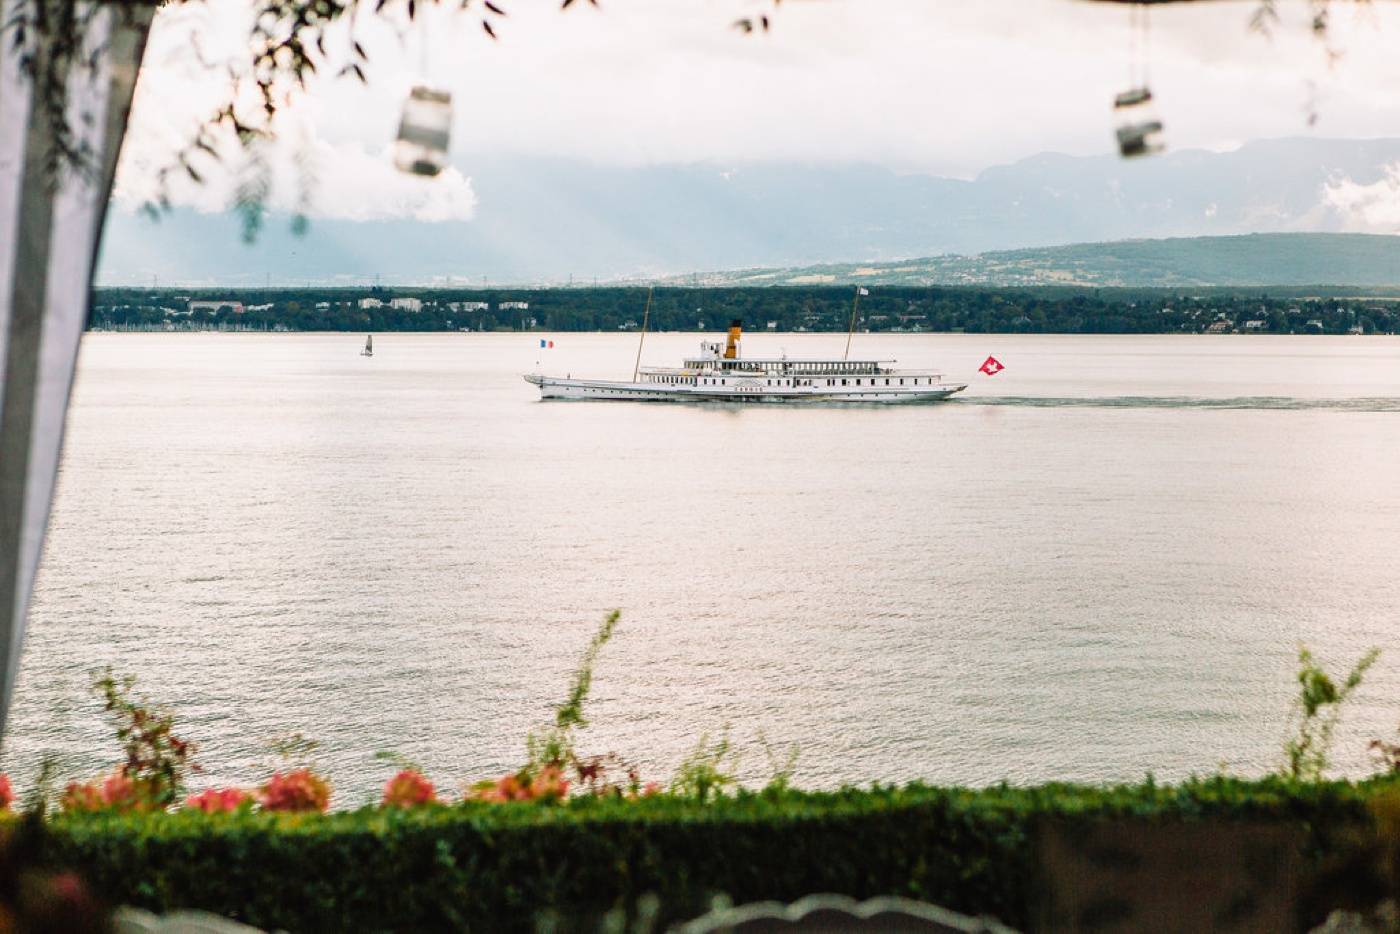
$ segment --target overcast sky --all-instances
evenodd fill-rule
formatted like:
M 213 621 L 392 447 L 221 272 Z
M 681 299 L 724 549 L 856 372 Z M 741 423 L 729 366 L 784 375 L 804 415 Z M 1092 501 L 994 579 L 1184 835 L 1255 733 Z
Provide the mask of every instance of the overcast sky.
M 1129 10 L 1118 5 L 1062 0 L 790 0 L 777 7 L 771 34 L 745 36 L 730 26 L 736 17 L 771 9 L 756 0 L 602 0 L 601 10 L 581 3 L 562 13 L 556 0 L 497 0 L 509 13 L 492 43 L 472 14 L 434 8 L 406 31 L 366 17 L 356 32 L 371 57 L 370 88 L 348 79 L 317 81 L 283 128 L 297 151 L 310 154 L 319 180 L 312 215 L 347 217 L 415 216 L 425 220 L 469 217 L 472 211 L 471 166 L 473 153 L 525 153 L 630 165 L 663 162 L 862 161 L 905 171 L 969 177 L 986 167 L 1046 151 L 1092 154 L 1112 151 L 1111 97 L 1127 86 L 1130 63 Z M 1363 138 L 1400 135 L 1400 4 L 1334 4 L 1331 44 L 1343 54 L 1332 67 L 1307 28 L 1308 4 L 1279 0 L 1283 20 L 1268 38 L 1247 28 L 1255 2 L 1223 0 L 1153 10 L 1147 63 L 1170 147 L 1228 149 L 1250 139 L 1292 135 Z M 247 29 L 244 0 L 215 0 L 162 10 L 143 72 L 119 185 L 119 200 L 130 204 L 149 191 L 149 173 L 220 91 L 223 78 L 194 62 L 192 32 L 205 59 L 237 56 Z M 386 155 L 407 90 L 419 81 L 451 89 L 455 103 L 452 171 L 430 184 L 399 175 L 387 166 Z M 211 210 L 222 206 L 227 186 L 179 196 Z

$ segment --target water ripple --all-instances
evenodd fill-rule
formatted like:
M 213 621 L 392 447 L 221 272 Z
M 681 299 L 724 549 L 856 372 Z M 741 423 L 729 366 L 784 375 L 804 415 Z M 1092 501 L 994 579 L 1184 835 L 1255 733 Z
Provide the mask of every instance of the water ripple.
M 1357 412 L 1400 412 L 1400 397 L 1338 398 L 1308 398 L 1277 396 L 1247 396 L 1222 398 L 1178 396 L 1047 397 L 1036 396 L 960 396 L 951 401 L 957 405 L 1055 408 L 1060 407 L 1095 408 L 1266 410 L 1323 410 Z

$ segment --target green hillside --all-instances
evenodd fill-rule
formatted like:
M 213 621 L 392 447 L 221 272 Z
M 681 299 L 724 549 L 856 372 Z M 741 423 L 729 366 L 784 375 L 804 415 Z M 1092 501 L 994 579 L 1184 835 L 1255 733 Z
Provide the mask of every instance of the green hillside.
M 817 285 L 851 283 L 890 285 L 971 285 L 996 286 L 1066 285 L 1138 287 L 1302 285 L 1375 286 L 1400 285 L 1400 236 L 1333 233 L 1278 233 L 1220 237 L 1201 237 L 1090 243 L 968 255 L 949 255 L 884 263 L 846 263 L 801 267 L 720 272 L 701 277 L 704 285 Z

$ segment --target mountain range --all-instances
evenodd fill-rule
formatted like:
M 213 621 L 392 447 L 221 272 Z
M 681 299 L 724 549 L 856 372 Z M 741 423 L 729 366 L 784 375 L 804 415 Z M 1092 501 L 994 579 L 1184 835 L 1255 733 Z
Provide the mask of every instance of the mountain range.
M 1358 287 L 1400 286 L 1400 236 L 1335 233 L 1274 233 L 1230 236 L 1129 240 L 911 259 L 885 263 L 846 263 L 796 267 L 726 271 L 664 279 L 658 284 L 721 287 L 779 285 L 904 285 L 1151 287 L 1348 285 Z
M 859 266 L 918 257 L 963 257 L 1078 243 L 1282 232 L 1400 232 L 1400 139 L 1344 140 L 1289 138 L 1251 142 L 1229 152 L 1183 151 L 1128 162 L 1113 156 L 1040 154 L 963 179 L 904 173 L 869 165 L 662 165 L 628 168 L 554 159 L 481 157 L 457 166 L 469 178 L 478 203 L 472 220 L 447 222 L 317 220 L 299 237 L 285 218 L 273 217 L 253 245 L 242 244 L 235 216 L 177 209 L 156 222 L 124 209 L 111 214 L 99 270 L 101 284 L 257 285 L 264 282 L 362 285 L 380 276 L 386 284 L 513 284 L 660 278 L 711 270 L 770 268 L 798 270 L 834 263 Z M 1396 281 L 1388 250 L 1344 237 L 1337 249 L 1356 260 L 1319 267 L 1340 284 Z M 1229 266 L 1208 265 L 1187 280 L 1240 281 Z

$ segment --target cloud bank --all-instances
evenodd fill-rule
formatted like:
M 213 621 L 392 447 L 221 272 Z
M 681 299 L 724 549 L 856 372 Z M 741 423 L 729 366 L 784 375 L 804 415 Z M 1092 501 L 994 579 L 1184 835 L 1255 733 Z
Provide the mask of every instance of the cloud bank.
M 1362 184 L 1345 177 L 1327 183 L 1324 187 L 1323 204 L 1340 216 L 1344 230 L 1355 232 L 1394 234 L 1400 233 L 1400 162 L 1386 166 L 1384 177 L 1370 184 Z

